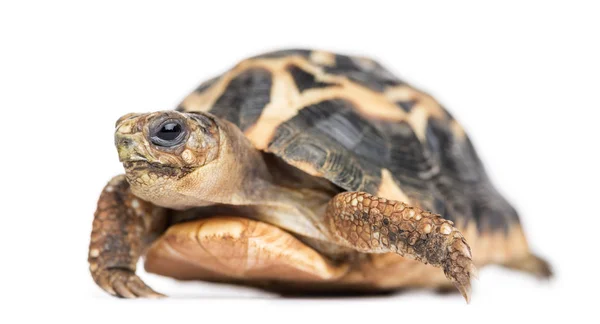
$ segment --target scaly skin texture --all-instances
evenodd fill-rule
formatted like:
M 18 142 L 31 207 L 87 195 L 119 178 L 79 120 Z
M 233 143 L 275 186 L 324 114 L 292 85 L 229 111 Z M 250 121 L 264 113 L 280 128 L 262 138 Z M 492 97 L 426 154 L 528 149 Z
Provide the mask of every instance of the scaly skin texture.
M 163 210 L 134 196 L 130 191 L 129 185 L 123 176 L 117 176 L 110 181 L 104 189 L 99 199 L 93 223 L 88 261 L 93 279 L 102 289 L 113 295 L 126 298 L 145 297 L 158 297 L 163 296 L 152 290 L 135 274 L 137 261 L 154 236 L 152 234 L 162 227 L 157 220 L 163 219 Z
M 384 199 L 362 192 L 344 192 L 335 196 L 328 205 L 326 212 L 326 220 L 337 241 L 344 245 L 365 253 L 377 253 L 394 252 L 402 256 L 412 258 L 427 264 L 442 268 L 445 274 L 455 285 L 469 303 L 471 288 L 470 281 L 476 270 L 472 260 L 471 250 L 460 232 L 454 227 L 452 222 L 444 219 L 438 215 L 427 212 L 415 207 L 411 207 L 401 202 Z

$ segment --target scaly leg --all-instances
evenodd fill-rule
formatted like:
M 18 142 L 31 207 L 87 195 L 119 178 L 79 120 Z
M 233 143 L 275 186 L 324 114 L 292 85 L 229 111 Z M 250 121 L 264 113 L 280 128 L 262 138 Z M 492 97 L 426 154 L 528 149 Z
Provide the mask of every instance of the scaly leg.
M 377 253 L 394 252 L 402 256 L 412 258 L 427 264 L 442 268 L 447 278 L 451 280 L 469 303 L 471 287 L 470 279 L 476 273 L 476 269 L 472 262 L 472 257 L 470 249 L 461 233 L 454 227 L 452 222 L 418 208 L 408 206 L 403 203 L 373 196 L 364 192 L 345 192 L 337 195 L 330 201 L 326 210 L 326 218 L 331 232 L 336 240 L 341 244 L 365 253 Z
M 503 264 L 506 267 L 512 269 L 526 272 L 534 275 L 539 278 L 544 278 L 548 279 L 552 277 L 553 273 L 552 268 L 549 263 L 540 257 L 533 254 L 528 254 L 527 256 L 517 259 L 509 261 Z
M 128 184 L 124 176 L 117 176 L 110 181 L 101 194 L 95 214 L 91 236 L 88 261 L 93 279 L 101 288 L 113 295 L 126 298 L 145 297 L 158 297 L 163 296 L 151 289 L 135 274 L 137 261 L 147 246 L 157 233 L 164 230 L 165 210 L 157 207 L 136 197 L 130 192 Z

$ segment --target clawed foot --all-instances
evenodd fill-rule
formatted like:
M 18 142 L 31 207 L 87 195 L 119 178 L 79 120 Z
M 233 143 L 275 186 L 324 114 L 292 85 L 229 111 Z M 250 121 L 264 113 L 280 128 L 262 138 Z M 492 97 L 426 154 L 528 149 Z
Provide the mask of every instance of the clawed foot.
M 447 248 L 448 250 L 448 255 L 444 263 L 443 267 L 445 275 L 450 279 L 463 296 L 468 304 L 470 302 L 471 290 L 471 278 L 477 278 L 477 270 L 472 261 L 472 255 L 469 247 L 460 233 L 457 231 L 451 235 L 453 239 Z
M 101 270 L 94 278 L 100 287 L 110 294 L 118 297 L 127 298 L 156 298 L 167 297 L 164 295 L 156 292 L 150 288 L 132 271 L 125 269 L 110 269 L 106 270 Z

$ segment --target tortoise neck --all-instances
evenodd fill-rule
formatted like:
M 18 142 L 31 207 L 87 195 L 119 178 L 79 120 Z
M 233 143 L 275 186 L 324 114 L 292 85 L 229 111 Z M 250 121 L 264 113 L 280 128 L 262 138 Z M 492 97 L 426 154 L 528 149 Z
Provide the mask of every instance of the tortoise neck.
M 312 176 L 287 163 L 280 158 L 273 154 L 263 152 L 255 148 L 242 132 L 234 125 L 227 121 L 216 119 L 219 129 L 219 146 L 217 157 L 212 161 L 195 170 L 192 174 L 182 180 L 175 193 L 170 195 L 162 202 L 165 207 L 182 210 L 188 208 L 218 204 L 238 206 L 287 207 L 297 208 L 306 205 L 314 206 L 324 204 L 340 190 L 325 179 L 318 177 Z

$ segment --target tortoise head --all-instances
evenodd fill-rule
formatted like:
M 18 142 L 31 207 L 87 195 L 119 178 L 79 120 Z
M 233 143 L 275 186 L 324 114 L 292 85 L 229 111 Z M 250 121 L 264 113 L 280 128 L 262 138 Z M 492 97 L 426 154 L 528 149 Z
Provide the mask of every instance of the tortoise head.
M 214 181 L 207 172 L 200 171 L 205 166 L 218 159 L 220 149 L 220 145 L 223 135 L 214 116 L 202 113 L 182 113 L 175 111 L 164 111 L 144 114 L 128 114 L 120 118 L 116 123 L 115 142 L 120 160 L 123 164 L 126 172 L 126 176 L 133 192 L 139 197 L 167 207 L 178 208 L 184 208 L 190 197 L 186 197 L 186 193 L 194 191 L 199 186 L 207 181 Z

